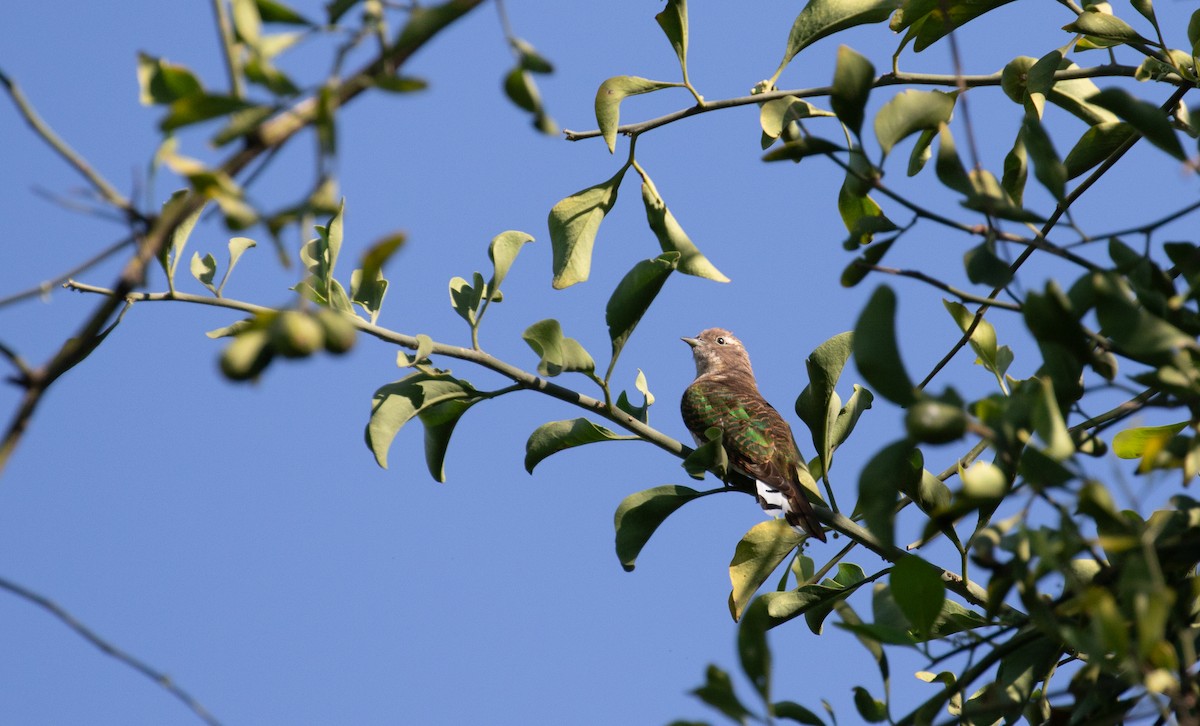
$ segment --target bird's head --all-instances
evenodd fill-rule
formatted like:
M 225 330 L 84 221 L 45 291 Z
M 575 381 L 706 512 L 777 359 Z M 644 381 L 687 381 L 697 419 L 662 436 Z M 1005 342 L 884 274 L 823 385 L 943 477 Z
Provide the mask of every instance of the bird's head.
M 749 357 L 741 341 L 728 330 L 720 328 L 711 328 L 701 332 L 696 338 L 685 337 L 681 339 L 692 348 L 698 376 L 736 371 L 751 372 Z

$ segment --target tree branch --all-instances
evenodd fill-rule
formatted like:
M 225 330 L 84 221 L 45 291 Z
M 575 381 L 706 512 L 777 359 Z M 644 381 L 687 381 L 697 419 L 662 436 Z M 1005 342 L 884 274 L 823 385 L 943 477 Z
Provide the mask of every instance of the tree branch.
M 146 232 L 136 240 L 136 251 L 117 278 L 111 294 L 104 299 L 75 335 L 66 341 L 56 354 L 28 380 L 25 393 L 0 443 L 0 475 L 7 465 L 45 391 L 61 375 L 84 359 L 93 350 L 89 345 L 110 321 L 127 294 L 143 284 L 147 267 L 183 220 L 206 204 L 206 199 L 193 189 L 177 204 L 155 219 Z M 333 93 L 337 106 L 343 105 L 371 87 L 376 76 L 394 74 L 399 67 L 450 23 L 481 4 L 484 0 L 451 0 L 413 19 L 400 30 L 396 42 L 382 54 L 335 87 Z M 319 109 L 318 97 L 311 96 L 265 121 L 248 137 L 245 145 L 219 166 L 219 170 L 233 177 L 261 155 L 283 144 L 316 120 Z M 60 141 L 56 148 L 87 176 L 90 168 Z M 129 202 L 118 195 L 109 201 L 123 209 L 129 208 Z M 12 94 L 15 86 L 1 73 L 0 79 Z M 92 183 L 104 183 L 97 175 Z
M 832 86 L 810 88 L 789 90 L 780 90 L 729 99 L 710 101 L 645 121 L 619 126 L 616 132 L 627 135 L 637 135 L 661 126 L 692 116 L 733 107 L 756 104 L 789 96 L 805 98 L 831 95 Z M 950 87 L 957 87 L 960 83 L 968 88 L 1000 85 L 1002 74 L 978 75 L 931 74 L 917 73 L 889 73 L 881 76 L 873 82 L 872 87 L 877 88 L 898 85 L 930 85 Z M 1133 77 L 1137 67 L 1118 65 L 1105 65 L 1088 68 L 1079 68 L 1057 71 L 1054 76 L 1054 81 L 1099 77 Z M 565 140 L 574 141 L 601 136 L 601 132 L 597 129 L 578 131 L 563 129 Z
M 82 637 L 104 653 L 118 660 L 142 674 L 159 685 L 194 712 L 200 719 L 211 726 L 220 726 L 219 721 L 201 704 L 183 689 L 174 683 L 170 676 L 155 669 L 101 637 L 56 603 L 41 595 L 8 580 L 0 577 L 0 588 L 32 603 L 51 613 Z

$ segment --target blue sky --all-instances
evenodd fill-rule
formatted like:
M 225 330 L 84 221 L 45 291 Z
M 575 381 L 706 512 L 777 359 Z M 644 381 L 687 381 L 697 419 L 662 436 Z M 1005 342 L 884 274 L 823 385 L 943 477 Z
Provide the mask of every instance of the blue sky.
M 613 550 L 612 512 L 625 495 L 660 484 L 691 484 L 676 460 L 643 443 L 611 442 L 561 454 L 524 473 L 525 438 L 540 424 L 581 414 L 546 397 L 524 392 L 479 405 L 463 420 L 450 447 L 445 485 L 428 478 L 418 427 L 402 430 L 382 471 L 361 442 L 373 391 L 401 375 L 391 348 L 367 337 L 345 358 L 276 364 L 257 386 L 229 385 L 214 365 L 222 346 L 202 334 L 238 319 L 230 310 L 141 302 L 95 355 L 56 384 L 0 484 L 0 574 L 51 598 L 110 641 L 168 674 L 227 724 L 660 723 L 709 715 L 690 695 L 710 661 L 736 671 L 727 566 L 737 540 L 763 516 L 748 496 L 711 496 L 684 507 L 657 532 L 633 573 L 623 573 Z M 574 143 L 539 135 L 502 94 L 501 79 L 512 63 L 493 5 L 478 9 L 420 53 L 405 70 L 430 82 L 425 93 L 362 97 L 340 116 L 338 169 L 346 202 L 346 263 L 393 229 L 406 231 L 410 242 L 386 269 L 392 285 L 379 323 L 401 332 L 469 345 L 468 330 L 448 305 L 447 280 L 490 270 L 486 244 L 502 230 L 523 229 L 538 240 L 523 250 L 480 334 L 485 350 L 532 371 L 537 360 L 519 336 L 530 323 L 553 316 L 605 366 L 609 346 L 602 308 L 617 281 L 639 260 L 657 255 L 632 172 L 599 235 L 591 280 L 564 291 L 552 291 L 546 214 L 558 199 L 610 177 L 623 161 L 627 139 L 611 157 L 598 140 Z M 804 382 L 803 359 L 817 344 L 851 327 L 873 283 L 846 290 L 837 281 L 849 259 L 835 203 L 841 176 L 829 163 L 762 164 L 756 110 L 744 108 L 687 119 L 640 138 L 637 157 L 691 238 L 733 282 L 672 277 L 623 354 L 613 379 L 629 390 L 640 367 L 658 399 L 649 422 L 677 439 L 686 437 L 676 404 L 694 369 L 682 337 L 716 325 L 733 329 L 750 349 L 764 394 L 799 428 L 791 407 Z M 146 187 L 160 110 L 139 106 L 134 64 L 139 50 L 190 66 L 215 89 L 224 82 L 208 2 L 15 3 L 0 30 L 0 63 L 54 128 L 122 190 L 161 202 L 180 183 L 164 175 Z M 0 592 L 0 720 L 11 723 L 189 724 L 197 719 L 162 689 L 98 651 L 30 603 Z M 515 31 L 556 64 L 556 74 L 538 79 L 548 111 L 566 129 L 592 129 L 595 87 L 613 74 L 677 79 L 677 61 L 653 19 L 660 3 L 585 4 L 513 1 L 507 6 Z M 0 113 L 0 214 L 8 223 L 0 296 L 53 276 L 122 236 L 122 226 L 65 212 L 34 191 L 69 194 L 83 185 L 3 104 Z M 776 68 L 798 2 L 692 7 L 690 77 L 709 100 L 743 95 Z M 862 646 L 831 626 L 820 639 L 797 622 L 773 632 L 777 695 L 816 709 L 827 698 L 844 723 L 853 723 L 852 684 L 880 693 L 879 678 Z M 1139 148 L 1077 207 L 1091 233 L 1159 217 L 1194 198 L 1195 184 L 1161 153 Z M 968 73 L 993 73 L 1015 54 L 1039 56 L 1068 41 L 1062 6 L 1023 2 L 1006 6 L 961 37 Z M 61 291 L 1 310 L 0 340 L 39 362 L 68 336 L 97 300 Z M 922 377 L 958 336 L 936 293 L 909 280 L 890 280 L 901 295 L 901 345 L 910 371 Z M 880 26 L 819 43 L 798 56 L 779 81 L 784 89 L 828 84 L 838 41 L 848 43 L 885 68 L 897 38 Z M 225 295 L 262 304 L 286 305 L 298 271 L 279 268 L 263 230 L 248 231 L 261 245 L 244 256 Z M 893 250 L 888 262 L 963 283 L 961 255 L 977 241 L 923 225 Z M 833 478 L 844 506 L 852 501 L 863 457 L 898 435 L 902 412 L 880 402 L 840 454 Z M 968 96 L 986 167 L 998 171 L 1020 121 L 1013 104 L 993 89 Z M 312 167 L 312 137 L 303 137 L 253 186 L 252 199 L 273 208 L 303 195 Z M 687 92 L 670 90 L 625 101 L 622 119 L 647 118 L 690 105 Z M 899 653 L 892 661 L 892 693 L 911 707 L 931 688 L 911 676 L 921 663 Z M 1014 376 L 1028 376 L 1037 366 L 1016 318 L 996 314 L 1001 341 L 1017 348 Z M 943 379 L 981 396 L 991 377 L 960 353 Z M 954 213 L 954 200 L 930 188 L 931 173 L 906 181 L 900 162 L 887 179 Z M 281 64 L 300 78 L 316 78 L 328 46 L 317 43 Z M 188 248 L 222 257 L 229 234 L 210 221 L 197 229 Z M 901 61 L 906 70 L 943 70 L 949 53 L 943 43 Z M 1181 43 L 1190 4 L 1165 3 L 1158 13 Z M 181 134 L 182 153 L 212 160 L 203 132 Z M 1074 271 L 1034 256 L 1029 282 Z M 1061 154 L 1083 127 L 1070 120 L 1052 128 Z M 466 365 L 442 363 L 482 388 L 499 381 Z M 940 472 L 958 450 L 927 450 L 927 468 Z M 80 277 L 107 286 L 118 269 L 108 264 Z M 595 393 L 583 377 L 564 376 L 560 383 Z M 882 564 L 865 552 L 856 559 L 870 572 Z M 6 411 L 17 401 L 11 387 L 0 394 Z M 315 18 L 322 11 L 312 2 L 295 6 Z M 916 537 L 915 519 L 897 537 Z M 847 369 L 843 397 L 858 374 Z M 157 271 L 148 289 L 166 289 Z M 813 550 L 828 558 L 840 544 Z

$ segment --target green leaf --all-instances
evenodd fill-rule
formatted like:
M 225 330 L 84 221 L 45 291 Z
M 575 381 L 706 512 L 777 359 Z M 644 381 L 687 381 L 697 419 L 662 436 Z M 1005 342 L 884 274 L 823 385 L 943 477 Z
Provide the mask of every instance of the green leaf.
M 895 403 L 904 406 L 915 400 L 915 388 L 904 367 L 899 352 L 895 330 L 896 296 L 890 288 L 885 285 L 876 289 L 860 316 L 854 329 L 853 348 L 856 364 L 861 375 L 876 391 Z
M 220 284 L 215 291 L 216 296 L 221 297 L 225 285 L 242 255 L 247 250 L 256 246 L 256 242 L 252 239 L 244 237 L 232 237 L 228 244 L 229 260 L 229 264 Z
M 874 396 L 871 392 L 858 384 L 854 384 L 852 396 L 838 412 L 829 433 L 833 450 L 835 450 L 849 437 L 862 413 L 872 407 Z
M 806 618 L 807 624 L 814 634 L 821 635 L 824 620 L 832 610 L 835 603 L 846 598 L 865 582 L 865 575 L 860 567 L 851 563 L 839 563 L 838 574 L 832 579 L 826 579 L 820 584 L 806 584 L 792 591 L 774 592 L 764 593 L 760 599 L 767 603 L 768 613 L 772 619 L 772 627 L 776 626 L 803 614 Z
M 257 130 L 261 123 L 274 114 L 275 110 L 271 105 L 256 105 L 231 114 L 228 123 L 212 137 L 211 142 L 215 147 L 221 147 L 233 141 L 246 136 Z
M 1114 436 L 1112 443 L 1113 452 L 1120 458 L 1127 459 L 1134 459 L 1143 458 L 1148 450 L 1156 453 L 1162 449 L 1165 445 L 1187 426 L 1188 422 L 1184 421 L 1174 424 L 1155 426 L 1138 427 L 1121 431 Z
M 213 283 L 216 271 L 216 261 L 212 254 L 206 254 L 202 259 L 197 251 L 195 252 L 191 260 L 190 269 L 192 275 L 215 295 L 219 296 L 216 288 Z
M 520 38 L 512 38 L 509 43 L 519 56 L 521 67 L 533 73 L 548 74 L 554 71 L 552 63 L 544 57 L 528 42 Z
M 615 152 L 615 142 L 619 121 L 620 102 L 627 96 L 647 93 L 673 87 L 682 87 L 682 83 L 657 81 L 634 76 L 615 76 L 603 82 L 597 91 L 595 101 L 595 113 L 598 125 L 610 153 Z
M 891 591 L 896 603 L 918 634 L 927 637 L 941 613 L 945 597 L 945 585 L 938 571 L 927 562 L 916 556 L 909 556 L 900 559 L 893 568 L 889 577 Z
M 1016 205 L 1023 205 L 1023 195 L 1028 175 L 1027 152 L 1022 133 L 1018 132 L 1013 147 L 1005 158 L 1001 182 L 1001 186 Z
M 856 510 L 861 513 L 868 529 L 887 546 L 893 545 L 895 512 L 899 492 L 914 490 L 921 480 L 924 464 L 920 450 L 915 448 L 906 438 L 892 443 L 877 452 L 865 465 L 859 478 L 859 496 Z
M 681 273 L 721 282 L 728 282 L 729 278 L 719 271 L 697 248 L 666 206 L 649 176 L 644 174 L 641 190 L 649 226 L 656 236 L 664 253 L 677 252 L 680 256 L 676 269 Z
M 1072 179 L 1081 175 L 1102 162 L 1137 133 L 1132 125 L 1124 122 L 1112 121 L 1091 126 L 1083 135 L 1067 155 L 1064 162 L 1068 179 Z
M 908 176 L 912 177 L 919 173 L 924 167 L 932 156 L 930 147 L 935 134 L 934 130 L 926 129 L 920 133 L 911 150 L 908 164 L 906 172 Z
M 679 61 L 683 77 L 687 79 L 688 22 L 687 0 L 668 0 L 666 7 L 655 15 L 655 19 L 671 44 Z
M 816 41 L 845 29 L 864 24 L 885 22 L 894 10 L 901 6 L 898 0 L 809 0 L 793 22 L 783 58 L 772 79 L 772 83 L 799 52 Z
M 737 642 L 739 657 L 743 671 L 765 703 L 770 703 L 771 663 L 772 659 L 766 633 L 769 627 L 770 619 L 767 613 L 766 604 L 760 601 L 754 601 L 747 610 L 738 630 Z
M 1034 166 L 1035 176 L 1057 201 L 1064 199 L 1067 170 L 1057 153 L 1049 136 L 1036 116 L 1026 115 L 1023 124 L 1023 139 Z
M 935 170 L 938 178 L 946 187 L 968 196 L 974 193 L 974 189 L 969 176 L 957 152 L 955 143 L 948 126 L 943 123 L 938 126 L 939 147 Z
M 168 105 L 183 98 L 195 95 L 203 95 L 203 87 L 194 74 L 185 66 L 169 63 L 161 59 L 139 52 L 137 63 L 137 71 L 140 93 L 140 102 L 144 105 Z
M 887 720 L 887 709 L 885 704 L 871 696 L 869 692 L 862 686 L 853 686 L 855 706 L 860 716 L 869 723 L 877 723 Z
M 207 203 L 205 202 L 179 222 L 172 231 L 168 244 L 163 245 L 160 255 L 160 262 L 166 274 L 170 291 L 175 292 L 174 279 L 178 264 L 188 240 Z M 178 190 L 162 206 L 163 214 L 166 214 L 176 206 L 182 204 L 189 194 L 186 190 Z
M 825 726 L 824 721 L 819 718 L 816 714 L 801 705 L 791 701 L 778 701 L 771 706 L 776 718 L 785 718 L 803 724 L 810 726 Z
M 369 280 L 381 279 L 381 273 L 386 262 L 403 247 L 406 241 L 406 235 L 400 232 L 396 232 L 387 235 L 374 243 L 363 253 L 359 267 L 363 278 Z
M 434 479 L 439 482 L 445 482 L 444 461 L 450 438 L 456 425 L 465 411 L 481 399 L 475 398 L 449 400 L 422 410 L 419 415 L 424 427 L 425 456 L 428 469 Z
M 546 319 L 532 325 L 521 336 L 540 358 L 537 370 L 543 376 L 553 377 L 565 372 L 580 372 L 591 374 L 594 370 L 594 360 L 575 339 L 563 337 L 560 323 L 553 319 Z
M 492 239 L 488 253 L 494 267 L 494 272 L 487 289 L 494 291 L 498 291 L 522 247 L 535 239 L 525 232 L 510 230 L 501 233 Z
M 907 90 L 898 94 L 884 105 L 875 116 L 874 126 L 877 139 L 885 155 L 889 153 L 898 142 L 917 132 L 928 129 L 937 129 L 939 124 L 948 123 L 953 111 L 956 97 L 955 93 L 945 93 L 938 91 L 925 91 Z
M 784 519 L 771 519 L 757 524 L 748 531 L 738 543 L 729 566 L 729 575 L 732 586 L 729 602 L 731 613 L 735 621 L 740 620 L 746 609 L 762 584 L 795 549 L 803 538 Z
M 910 28 L 901 46 L 914 39 L 914 52 L 921 52 L 941 38 L 979 16 L 1013 0 L 951 0 L 944 2 L 933 0 L 911 0 L 905 4 L 901 15 L 903 19 L 899 26 L 892 29 Z
M 261 32 L 261 19 L 255 0 L 230 0 L 232 22 L 238 37 L 252 48 L 258 46 Z
M 377 75 L 371 81 L 374 87 L 389 93 L 410 93 L 425 90 L 429 85 L 427 81 L 419 78 L 405 76 L 387 75 Z
M 632 571 L 635 567 L 637 557 L 654 532 L 668 516 L 692 499 L 702 496 L 701 492 L 685 487 L 673 485 L 664 485 L 629 495 L 619 505 L 614 516 L 614 524 L 616 532 L 616 552 L 625 571 Z
M 445 372 L 434 372 L 420 371 L 381 387 L 374 394 L 371 414 L 365 433 L 366 442 L 380 467 L 387 468 L 387 456 L 390 445 L 401 428 L 409 421 L 427 409 L 452 400 L 471 399 L 478 397 L 468 382 L 454 378 Z
M 868 244 L 863 253 L 853 261 L 843 270 L 839 283 L 844 287 L 851 287 L 855 286 L 864 279 L 870 271 L 869 267 L 877 265 L 898 237 L 898 235 Z
M 413 355 L 409 355 L 402 350 L 398 352 L 397 359 L 397 363 L 398 367 L 403 368 L 409 367 L 424 362 L 428 362 L 428 357 L 433 349 L 433 340 L 427 335 L 423 334 L 419 334 L 415 336 L 417 343 L 417 347 Z
M 168 113 L 159 123 L 160 130 L 167 132 L 249 108 L 251 104 L 239 98 L 217 95 L 206 95 L 201 93 L 183 97 L 171 102 Z
M 1021 222 L 1039 222 L 1044 221 L 1038 215 L 1014 204 L 1005 192 L 999 181 L 988 170 L 972 170 L 969 175 L 973 193 L 961 203 L 966 208 L 982 212 L 1005 219 Z
M 355 269 L 351 275 L 351 286 L 349 297 L 352 303 L 360 306 L 367 312 L 370 322 L 375 324 L 379 316 L 389 284 L 387 280 L 383 278 L 382 271 L 377 269 L 374 279 L 367 278 L 362 269 Z
M 606 320 L 612 345 L 612 363 L 609 368 L 609 373 L 632 333 L 678 263 L 681 256 L 676 252 L 666 252 L 658 257 L 638 262 L 624 277 L 616 287 L 606 306 Z
M 698 480 L 703 480 L 709 471 L 715 472 L 720 479 L 725 479 L 729 470 L 729 465 L 727 455 L 722 443 L 722 432 L 720 428 L 714 426 L 705 431 L 706 441 L 700 444 L 689 454 L 685 457 L 681 464 L 691 477 Z
M 860 135 L 864 117 L 864 110 L 874 79 L 875 69 L 868 59 L 847 46 L 841 45 L 838 50 L 830 101 L 833 110 L 837 116 L 856 136 Z
M 790 123 L 807 118 L 818 117 L 833 117 L 834 114 L 819 108 L 804 100 L 792 95 L 788 95 L 783 97 L 770 100 L 762 104 L 760 111 L 760 125 L 764 134 L 772 138 L 779 138 Z
M 1108 13 L 1102 12 L 1092 6 L 1079 15 L 1075 21 L 1063 27 L 1065 31 L 1081 34 L 1120 43 L 1129 43 L 1154 45 L 1152 41 L 1142 37 L 1129 25 L 1124 21 Z
M 531 474 L 538 463 L 558 452 L 591 443 L 606 441 L 639 440 L 637 436 L 627 435 L 619 435 L 604 427 L 599 426 L 584 418 L 550 422 L 539 426 L 530 436 L 526 444 L 525 468 Z
M 738 723 L 744 724 L 747 717 L 754 715 L 738 700 L 729 675 L 716 666 L 711 664 L 707 667 L 706 678 L 706 683 L 691 692 L 705 703 L 719 711 Z
M 805 360 L 809 381 L 798 397 L 795 406 L 796 413 L 805 423 L 810 430 L 815 449 L 823 464 L 822 475 L 828 482 L 828 472 L 831 467 L 832 453 L 834 443 L 831 431 L 838 416 L 841 403 L 837 398 L 835 389 L 843 369 L 853 350 L 853 332 L 847 331 L 834 336 L 817 347 Z
M 1103 276 L 1095 273 L 1092 277 L 1092 284 L 1097 294 L 1096 311 L 1102 332 L 1112 338 L 1120 347 L 1124 354 L 1136 360 L 1154 365 L 1166 363 L 1180 350 L 1196 351 L 1200 348 L 1195 337 L 1191 336 L 1132 300 L 1120 279 L 1113 275 Z
M 254 0 L 262 22 L 309 26 L 313 27 L 314 23 L 288 6 L 276 0 Z
M 1032 422 L 1035 431 L 1045 446 L 1043 452 L 1052 459 L 1061 462 L 1071 457 L 1075 452 L 1075 447 L 1054 394 L 1053 382 L 1047 377 L 1040 379 L 1041 389 L 1032 412 Z
M 968 342 L 978 357 L 977 362 L 994 374 L 997 370 L 997 339 L 994 327 L 986 319 L 981 317 L 972 332 Z M 961 331 L 965 334 L 970 328 L 976 316 L 960 303 L 947 300 L 943 300 L 943 305 L 954 319 Z
M 763 156 L 763 161 L 770 162 L 786 160 L 797 161 L 809 156 L 818 155 L 825 155 L 839 151 L 846 151 L 845 147 L 821 138 L 810 136 L 805 136 L 793 141 L 789 141 L 780 147 L 769 152 Z
M 1129 123 L 1151 143 L 1180 161 L 1186 160 L 1186 155 L 1167 114 L 1153 104 L 1134 97 L 1125 90 L 1117 88 L 1107 88 L 1088 99 L 1091 103 L 1110 110 L 1123 120 Z
M 609 180 L 580 191 L 558 202 L 549 213 L 548 224 L 553 256 L 553 288 L 562 289 L 586 280 L 589 276 L 592 251 L 598 229 L 605 216 L 616 203 L 618 187 L 628 167 L 624 166 Z
M 541 107 L 541 100 L 537 87 L 528 71 L 518 65 L 512 69 L 504 78 L 504 89 L 507 96 L 515 105 L 524 110 L 533 113 L 539 111 Z
M 337 211 L 331 218 L 327 226 L 315 226 L 318 237 L 310 241 L 301 248 L 300 258 L 310 276 L 309 284 L 326 300 L 332 301 L 334 284 L 333 276 L 343 239 L 343 219 L 345 202 L 343 198 Z
M 342 16 L 356 5 L 364 0 L 330 0 L 325 5 L 329 24 L 334 26 Z
M 475 272 L 472 279 L 473 284 L 461 277 L 455 276 L 449 282 L 449 292 L 452 308 L 471 326 L 476 326 L 479 308 L 488 292 L 488 287 L 480 273 Z

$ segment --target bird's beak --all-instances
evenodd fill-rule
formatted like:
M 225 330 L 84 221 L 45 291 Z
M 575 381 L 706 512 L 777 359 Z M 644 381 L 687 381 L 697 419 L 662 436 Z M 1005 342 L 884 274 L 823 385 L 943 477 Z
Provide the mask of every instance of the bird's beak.
M 696 348 L 701 342 L 698 338 L 682 337 L 681 340 L 686 343 L 692 348 Z

